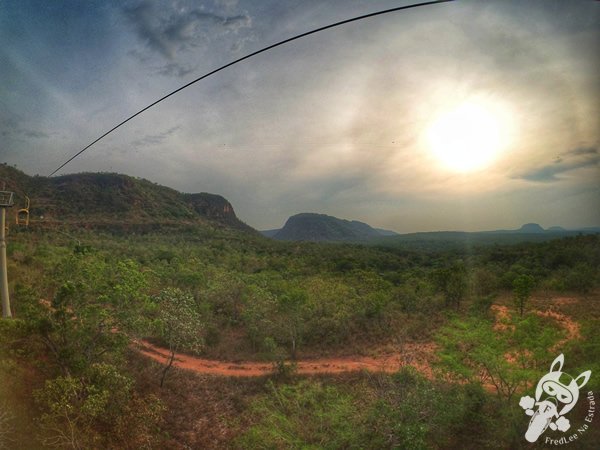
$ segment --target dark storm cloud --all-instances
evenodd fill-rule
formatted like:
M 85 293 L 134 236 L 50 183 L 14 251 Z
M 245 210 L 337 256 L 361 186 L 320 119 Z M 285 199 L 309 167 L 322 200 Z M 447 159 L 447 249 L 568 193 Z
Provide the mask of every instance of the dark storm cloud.
M 561 180 L 558 176 L 567 172 L 583 168 L 590 168 L 597 167 L 600 163 L 600 155 L 597 148 L 591 147 L 582 147 L 571 150 L 564 155 L 556 158 L 553 163 L 537 168 L 531 170 L 523 174 L 516 177 L 524 180 L 549 183 L 554 182 Z

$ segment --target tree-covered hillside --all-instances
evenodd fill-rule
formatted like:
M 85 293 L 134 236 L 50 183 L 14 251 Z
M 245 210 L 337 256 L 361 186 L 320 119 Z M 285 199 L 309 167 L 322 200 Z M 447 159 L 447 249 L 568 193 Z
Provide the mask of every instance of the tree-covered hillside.
M 38 176 L 31 177 L 15 168 L 2 164 L 0 168 L 0 180 L 6 182 L 6 189 L 15 191 L 17 208 L 26 206 L 26 195 L 31 200 L 30 219 L 40 225 L 47 224 L 73 223 L 81 226 L 129 228 L 153 224 L 170 224 L 175 225 L 194 224 L 231 227 L 252 232 L 253 230 L 237 218 L 231 204 L 224 198 L 218 195 L 205 193 L 185 194 L 147 180 L 114 173 L 85 173 L 66 175 L 51 178 Z

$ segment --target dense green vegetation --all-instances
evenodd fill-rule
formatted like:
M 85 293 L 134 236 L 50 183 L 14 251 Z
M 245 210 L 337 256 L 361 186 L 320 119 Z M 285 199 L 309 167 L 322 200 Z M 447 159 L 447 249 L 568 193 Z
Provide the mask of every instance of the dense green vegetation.
M 13 438 L 59 448 L 184 448 L 192 428 L 183 430 L 187 399 L 174 406 L 173 398 L 194 394 L 192 377 L 142 359 L 129 344 L 135 339 L 146 338 L 168 349 L 227 360 L 252 359 L 279 362 L 280 374 L 238 385 L 234 394 L 222 394 L 238 406 L 209 418 L 227 423 L 227 442 L 205 440 L 200 447 L 291 448 L 501 448 L 521 446 L 526 419 L 515 398 L 545 371 L 559 349 L 566 353 L 570 372 L 599 366 L 597 289 L 600 283 L 600 235 L 580 236 L 542 243 L 455 249 L 432 252 L 369 246 L 278 242 L 224 228 L 199 227 L 141 234 L 93 231 L 11 230 L 8 250 L 14 320 L 0 322 L 0 377 L 12 379 L 10 391 L 0 390 L 0 399 L 20 416 L 8 420 Z M 394 375 L 359 374 L 314 378 L 299 377 L 282 360 L 327 354 L 369 353 L 380 346 L 435 341 L 438 348 L 433 380 L 409 368 Z M 566 341 L 564 329 L 553 318 L 536 315 L 536 301 L 563 292 L 581 299 L 567 311 L 581 324 L 581 339 Z M 507 306 L 510 312 L 501 328 L 490 306 L 495 302 Z M 593 375 L 588 388 L 600 388 L 597 376 Z M 224 386 L 217 378 L 205 382 Z M 523 306 L 522 318 L 514 305 Z

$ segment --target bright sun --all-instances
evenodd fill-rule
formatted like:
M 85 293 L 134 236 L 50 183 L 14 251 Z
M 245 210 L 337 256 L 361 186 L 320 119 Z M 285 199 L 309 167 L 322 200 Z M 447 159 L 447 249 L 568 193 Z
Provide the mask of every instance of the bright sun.
M 490 165 L 507 144 L 508 124 L 505 114 L 495 105 L 476 100 L 470 100 L 444 112 L 437 117 L 427 130 L 426 136 L 430 148 L 435 157 L 449 169 L 460 172 L 469 172 L 484 168 Z

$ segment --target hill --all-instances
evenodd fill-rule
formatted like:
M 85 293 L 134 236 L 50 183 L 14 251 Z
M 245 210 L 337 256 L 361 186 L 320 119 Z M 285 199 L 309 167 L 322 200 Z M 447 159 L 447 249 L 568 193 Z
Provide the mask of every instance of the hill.
M 333 242 L 359 242 L 369 240 L 373 238 L 385 236 L 389 231 L 382 232 L 363 222 L 346 220 L 323 214 L 309 213 L 301 213 L 290 217 L 286 222 L 283 228 L 279 230 L 267 230 L 262 232 L 265 236 L 280 240 L 292 241 Z
M 537 223 L 528 223 L 524 224 L 518 229 L 483 231 L 480 233 L 499 234 L 542 234 L 548 231 L 560 231 L 556 229 L 561 227 L 554 227 L 553 226 L 554 230 L 546 230 Z M 563 232 L 567 230 L 562 229 Z
M 363 243 L 386 247 L 402 247 L 417 250 L 447 250 L 467 247 L 475 245 L 507 245 L 525 242 L 541 242 L 559 238 L 584 234 L 595 234 L 600 232 L 599 227 L 592 227 L 576 229 L 566 229 L 555 225 L 546 229 L 536 223 L 527 223 L 516 229 L 500 229 L 488 231 L 467 232 L 461 231 L 445 231 L 421 232 L 402 234 L 387 230 L 374 228 L 363 222 L 345 220 L 324 214 L 308 213 L 300 213 L 289 218 L 283 228 L 279 229 L 264 230 L 260 232 L 263 236 L 279 240 L 290 241 L 334 242 L 346 242 Z
M 88 227 L 142 227 L 172 224 L 208 224 L 254 232 L 254 230 L 237 218 L 231 204 L 222 196 L 206 193 L 187 194 L 143 179 L 115 173 L 82 173 L 52 177 L 30 176 L 19 170 L 4 164 L 0 164 L 0 184 L 5 181 L 6 189 L 16 193 L 15 208 L 24 207 L 26 195 L 31 199 L 30 218 L 33 223 L 46 224 L 63 223 L 80 225 Z
M 544 233 L 545 231 L 539 224 L 535 223 L 529 223 L 521 226 L 521 228 L 516 232 L 525 233 Z
M 566 231 L 566 229 L 560 226 L 552 226 L 548 228 L 547 231 L 554 232 L 562 232 Z
M 522 225 L 519 229 L 509 230 L 499 230 L 474 232 L 452 231 L 420 232 L 388 236 L 372 239 L 370 243 L 380 246 L 410 248 L 414 250 L 447 250 L 477 246 L 500 245 L 508 245 L 526 242 L 542 242 L 566 237 L 589 234 L 598 234 L 600 231 L 599 227 L 593 227 L 577 229 L 565 229 L 561 227 L 554 226 L 546 230 L 539 225 L 534 223 Z

